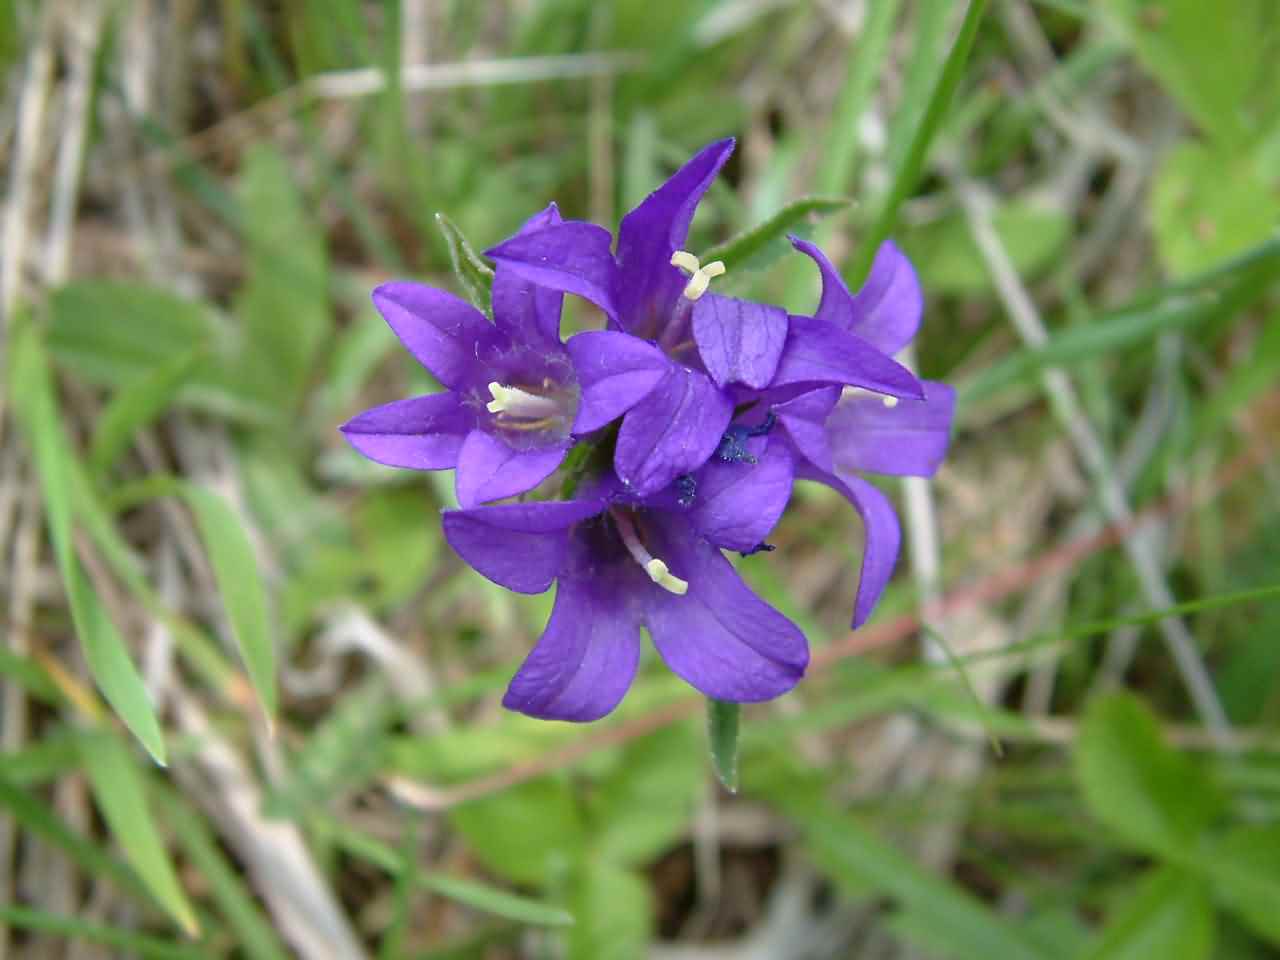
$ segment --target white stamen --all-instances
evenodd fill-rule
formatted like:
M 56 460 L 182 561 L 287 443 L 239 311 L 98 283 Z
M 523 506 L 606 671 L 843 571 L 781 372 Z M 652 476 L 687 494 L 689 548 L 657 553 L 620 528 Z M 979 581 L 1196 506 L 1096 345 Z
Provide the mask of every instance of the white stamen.
M 688 589 L 688 582 L 671 574 L 665 563 L 660 559 L 652 558 L 645 565 L 646 572 L 655 583 L 676 595 L 685 595 Z
M 486 404 L 486 409 L 493 414 L 507 413 L 522 418 L 542 418 L 554 415 L 559 412 L 559 405 L 554 399 L 531 393 L 519 388 L 506 386 L 494 380 L 488 384 L 488 389 L 493 399 Z
M 726 272 L 726 268 L 722 261 L 714 261 L 703 266 L 696 256 L 686 251 L 676 251 L 669 262 L 689 275 L 690 279 L 683 292 L 683 297 L 691 301 L 697 301 L 707 290 L 712 278 L 720 276 Z
M 648 552 L 640 541 L 630 514 L 618 510 L 610 511 L 622 540 L 628 551 L 653 582 L 676 595 L 684 595 L 688 589 L 688 582 L 672 574 L 663 560 L 654 557 Z
M 888 408 L 893 408 L 897 406 L 900 399 L 894 396 L 887 395 L 882 398 L 883 405 Z

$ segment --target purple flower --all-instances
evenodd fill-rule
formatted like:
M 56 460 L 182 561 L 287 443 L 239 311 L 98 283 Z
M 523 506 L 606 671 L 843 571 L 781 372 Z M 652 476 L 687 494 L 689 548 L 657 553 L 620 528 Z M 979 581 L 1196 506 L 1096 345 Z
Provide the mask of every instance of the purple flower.
M 796 477 L 825 483 L 845 496 L 859 512 L 865 527 L 865 545 L 853 620 L 854 628 L 866 621 L 892 575 L 900 545 L 900 527 L 891 502 L 875 486 L 857 475 L 859 470 L 890 475 L 931 476 L 939 466 L 948 446 L 955 402 L 954 389 L 942 383 L 923 380 L 921 395 L 906 397 L 889 392 L 845 391 L 835 385 L 812 390 L 770 406 L 797 459 Z M 816 246 L 793 238 L 793 244 L 816 261 L 823 278 L 822 296 L 813 321 L 835 327 L 885 356 L 900 350 L 915 337 L 922 311 L 922 292 L 910 261 L 889 241 L 879 249 L 867 280 L 857 295 L 851 294 L 837 271 Z
M 719 261 L 704 265 L 683 248 L 696 206 L 733 149 L 733 140 L 722 140 L 704 148 L 622 220 L 614 252 L 609 231 L 594 224 L 570 221 L 527 231 L 487 251 L 499 264 L 540 286 L 582 296 L 605 312 L 608 329 L 574 336 L 568 344 L 582 392 L 573 432 L 583 436 L 621 416 L 613 465 L 624 485 L 640 498 L 655 493 L 706 461 L 715 452 L 739 402 L 767 388 L 790 388 L 790 396 L 822 384 L 850 384 L 898 396 L 921 396 L 920 383 L 905 369 L 852 332 L 824 317 L 789 317 L 782 308 L 709 293 L 709 283 L 726 269 Z
M 446 388 L 445 392 L 392 402 L 361 413 L 340 428 L 353 447 L 371 459 L 391 466 L 427 470 L 456 468 L 455 485 L 459 503 L 468 506 L 525 492 L 556 472 L 572 443 L 571 427 L 578 412 L 579 390 L 568 353 L 558 337 L 562 294 L 534 286 L 514 272 L 498 266 L 492 288 L 493 323 L 471 305 L 446 292 L 411 282 L 389 282 L 373 291 L 372 301 L 407 349 Z M 554 203 L 522 226 L 521 235 L 562 222 Z
M 489 579 L 516 592 L 538 593 L 557 583 L 555 605 L 544 633 L 511 682 L 503 701 L 506 707 L 535 717 L 576 721 L 596 720 L 616 707 L 635 677 L 640 649 L 640 627 L 645 626 L 668 667 L 708 697 L 743 703 L 771 699 L 793 688 L 808 664 L 808 647 L 799 627 L 754 595 L 721 553 L 721 548 L 748 551 L 760 545 L 785 508 L 792 484 L 792 459 L 786 445 L 761 435 L 748 438 L 749 459 L 730 461 L 715 458 L 680 483 L 647 498 L 636 498 L 616 477 L 607 476 L 575 500 L 493 505 L 445 512 L 445 537 L 460 556 Z

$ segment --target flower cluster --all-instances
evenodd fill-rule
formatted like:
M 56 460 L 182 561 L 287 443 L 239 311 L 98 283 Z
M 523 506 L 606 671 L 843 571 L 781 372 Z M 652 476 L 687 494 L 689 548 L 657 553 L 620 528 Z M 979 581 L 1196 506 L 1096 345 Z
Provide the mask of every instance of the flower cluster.
M 341 428 L 353 447 L 377 462 L 414 469 L 454 469 L 459 509 L 444 512 L 444 534 L 455 551 L 485 577 L 515 592 L 538 593 L 558 585 L 547 629 L 508 687 L 504 705 L 537 718 L 596 720 L 617 706 L 636 674 L 642 625 L 668 667 L 708 697 L 735 702 L 765 701 L 791 689 L 806 671 L 809 650 L 800 628 L 753 593 L 721 551 L 772 551 L 766 539 L 786 508 L 795 480 L 813 480 L 834 488 L 853 504 L 865 526 L 865 547 L 852 625 L 864 623 L 893 572 L 901 537 L 893 506 L 860 472 L 928 476 L 935 471 L 947 448 L 955 395 L 945 384 L 920 380 L 891 357 L 914 338 L 923 304 L 910 261 L 890 242 L 881 247 L 863 289 L 853 295 L 820 249 L 798 238 L 791 241 L 821 272 L 822 294 L 813 316 L 790 315 L 780 307 L 721 295 L 711 288 L 725 265 L 705 263 L 683 249 L 696 206 L 734 148 L 730 139 L 704 148 L 621 221 L 616 242 L 600 225 L 563 220 L 554 204 L 486 254 L 493 260 L 492 319 L 449 293 L 411 283 L 389 283 L 374 290 L 373 301 L 402 342 L 447 390 L 367 410 Z M 559 336 L 563 294 L 585 297 L 606 315 L 605 329 Z M 561 499 L 492 503 L 531 491 L 564 467 Z

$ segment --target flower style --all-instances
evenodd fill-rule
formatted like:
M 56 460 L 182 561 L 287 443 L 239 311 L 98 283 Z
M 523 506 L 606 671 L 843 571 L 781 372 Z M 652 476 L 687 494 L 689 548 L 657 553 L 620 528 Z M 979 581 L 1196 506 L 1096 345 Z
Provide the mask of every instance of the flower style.
M 673 671 L 710 698 L 738 702 L 766 701 L 793 688 L 809 663 L 807 645 L 801 629 L 750 591 L 720 549 L 749 551 L 759 546 L 782 514 L 791 490 L 792 459 L 784 443 L 760 434 L 746 439 L 750 456 L 735 460 L 714 458 L 687 479 L 699 492 L 695 504 L 687 504 L 679 484 L 646 498 L 638 498 L 610 473 L 574 500 L 489 505 L 445 512 L 444 535 L 457 553 L 487 578 L 519 593 L 541 593 L 557 582 L 556 602 L 543 635 L 512 680 L 503 705 L 536 718 L 589 721 L 611 712 L 629 688 L 638 667 L 641 625 L 646 626 L 661 657 Z
M 563 294 L 537 287 L 500 266 L 495 275 L 492 293 L 493 324 L 476 308 L 447 292 L 411 282 L 390 282 L 375 289 L 372 301 L 409 352 L 446 388 L 445 392 L 392 402 L 363 412 L 340 428 L 351 445 L 370 459 L 390 466 L 428 470 L 456 468 L 455 493 L 464 507 L 529 491 L 557 470 L 573 442 L 570 429 L 578 408 L 578 387 L 569 356 L 558 335 Z M 520 233 L 534 232 L 562 221 L 554 203 L 525 223 Z
M 569 221 L 526 231 L 486 252 L 500 265 L 540 286 L 581 296 L 598 306 L 607 317 L 607 329 L 574 336 L 567 345 L 580 382 L 581 398 L 573 431 L 582 436 L 621 416 L 613 467 L 624 485 L 639 497 L 653 494 L 702 464 L 715 452 L 741 398 L 767 388 L 790 388 L 792 394 L 825 384 L 853 385 L 899 397 L 920 397 L 921 385 L 906 369 L 826 317 L 789 317 L 783 308 L 710 293 L 709 282 L 725 270 L 719 261 L 704 265 L 683 248 L 697 203 L 732 152 L 735 142 L 723 139 L 704 148 L 620 222 L 615 255 L 608 230 L 591 223 Z

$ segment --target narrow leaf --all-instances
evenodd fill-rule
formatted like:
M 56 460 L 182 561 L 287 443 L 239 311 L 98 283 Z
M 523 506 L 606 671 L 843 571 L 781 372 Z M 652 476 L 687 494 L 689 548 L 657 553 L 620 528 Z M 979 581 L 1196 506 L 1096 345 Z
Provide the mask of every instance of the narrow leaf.
M 164 362 L 139 379 L 122 387 L 103 411 L 94 428 L 89 459 L 91 470 L 101 476 L 127 448 L 135 432 L 160 414 L 168 406 L 202 358 L 204 350 L 197 349 Z
M 736 793 L 738 788 L 738 745 L 740 704 L 708 699 L 708 729 L 712 764 L 719 780 L 729 792 Z
M 156 828 L 156 821 L 149 813 L 142 774 L 135 765 L 122 741 L 110 734 L 104 733 L 98 736 L 86 737 L 82 744 L 81 756 L 95 800 L 114 837 L 151 894 L 189 936 L 198 936 L 199 926 L 194 911 L 181 887 Z
M 847 198 L 835 197 L 809 196 L 795 200 L 758 225 L 706 251 L 699 259 L 705 263 L 717 260 L 723 261 L 729 270 L 750 268 L 771 245 L 783 243 L 787 234 L 795 229 L 812 215 L 832 213 L 848 207 L 853 201 Z
M 79 918 L 11 905 L 0 905 L 0 922 L 21 929 L 59 935 L 72 939 L 95 943 L 128 951 L 128 955 L 159 960 L 201 960 L 208 955 L 198 948 L 142 935 L 132 931 L 89 922 Z
M 273 723 L 277 707 L 275 655 L 268 615 L 266 593 L 252 546 L 236 513 L 222 498 L 203 488 L 189 484 L 182 484 L 181 495 L 195 517 L 211 563 L 225 609 L 246 667 L 269 724 Z
M 436 221 L 445 239 L 454 273 L 471 303 L 482 312 L 489 313 L 491 306 L 491 294 L 494 272 L 492 265 L 475 251 L 457 226 L 444 213 L 436 213 Z
M 112 707 L 157 762 L 165 764 L 164 739 L 147 690 L 126 649 L 125 642 L 82 573 L 73 544 L 72 456 L 68 439 L 62 427 L 45 353 L 34 328 L 24 324 L 18 328 L 13 347 L 11 388 L 14 405 L 30 442 L 40 479 L 50 536 L 76 629 L 92 677 Z
M 568 926 L 574 923 L 573 915 L 562 908 L 510 893 L 487 885 L 440 874 L 421 874 L 418 878 L 418 885 L 435 893 L 484 912 L 520 923 L 543 926 Z

